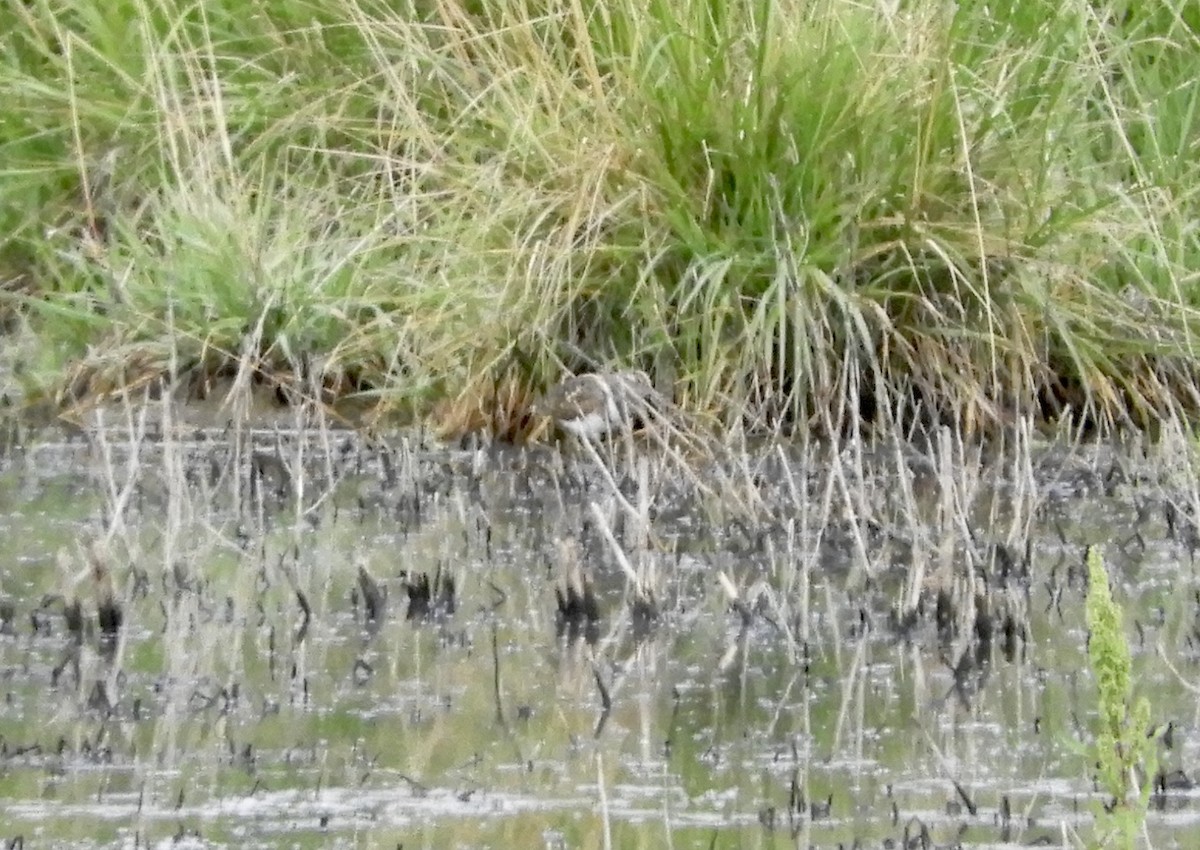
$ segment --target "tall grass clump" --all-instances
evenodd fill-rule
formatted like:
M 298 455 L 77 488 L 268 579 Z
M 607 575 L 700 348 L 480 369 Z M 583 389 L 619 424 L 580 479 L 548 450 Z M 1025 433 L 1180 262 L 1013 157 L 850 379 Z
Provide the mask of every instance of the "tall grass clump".
M 8 5 L 0 15 L 16 46 L 0 62 L 0 84 L 14 115 L 0 130 L 4 208 L 3 271 L 12 304 L 41 342 L 23 370 L 32 393 L 72 391 L 85 397 L 165 372 L 195 376 L 231 373 L 368 399 L 379 412 L 438 413 L 457 427 L 510 427 L 529 390 L 569 370 L 618 361 L 655 368 L 692 408 L 767 423 L 893 410 L 913 403 L 969 424 L 1027 410 L 1052 414 L 1070 405 L 1106 419 L 1134 413 L 1144 421 L 1191 397 L 1197 167 L 1194 70 L 1200 51 L 1192 8 L 1175 0 L 1149 11 L 1093 2 L 863 4 L 849 0 L 608 0 L 326 4 L 271 0 L 245 16 L 235 4 L 164 1 L 64 10 L 46 3 Z

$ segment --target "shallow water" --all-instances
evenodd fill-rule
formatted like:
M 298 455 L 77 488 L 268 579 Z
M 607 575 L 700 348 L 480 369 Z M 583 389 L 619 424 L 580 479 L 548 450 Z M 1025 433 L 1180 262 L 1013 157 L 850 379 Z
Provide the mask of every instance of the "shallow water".
M 971 634 L 941 641 L 931 610 L 901 634 L 891 615 L 913 560 L 934 553 L 950 565 L 965 557 L 950 521 L 931 520 L 929 541 L 887 530 L 897 469 L 886 451 L 831 511 L 808 510 L 830 500 L 832 457 L 765 450 L 750 476 L 765 504 L 753 522 L 722 508 L 726 478 L 714 504 L 655 467 L 614 476 L 629 502 L 649 506 L 649 540 L 587 458 L 564 461 L 551 450 L 454 451 L 405 445 L 387 458 L 333 440 L 309 458 L 303 488 L 277 459 L 291 454 L 209 439 L 130 448 L 120 443 L 40 444 L 9 453 L 0 490 L 0 595 L 13 611 L 0 638 L 0 839 L 37 847 L 216 846 L 245 847 L 571 847 L 896 846 L 923 833 L 934 846 L 1064 845 L 1076 830 L 1087 839 L 1099 803 L 1088 755 L 1096 695 L 1087 667 L 1081 550 L 1102 542 L 1132 643 L 1140 692 L 1151 695 L 1154 721 L 1172 724 L 1172 749 L 1160 748 L 1161 767 L 1195 776 L 1197 699 L 1158 656 L 1159 649 L 1189 683 L 1198 683 L 1197 574 L 1187 551 L 1166 537 L 1159 485 L 1113 484 L 1108 459 L 1043 459 L 1034 497 L 988 466 L 970 507 L 976 551 L 988 552 L 1022 501 L 1036 508 L 1027 580 L 1006 581 L 1029 637 L 1006 648 L 1000 624 L 977 662 Z M 110 536 L 106 557 L 126 617 L 115 644 L 89 632 L 77 646 L 54 595 L 77 596 L 94 617 L 95 593 L 79 541 Z M 557 633 L 555 593 L 572 561 L 594 574 L 602 615 L 594 643 Z M 1198 792 L 1176 789 L 1156 797 L 1146 828 L 1155 848 L 1188 847 L 1200 824 Z M 655 588 L 658 621 L 636 629 L 605 525 Z M 455 610 L 411 620 L 403 576 L 439 574 L 455 581 Z M 367 624 L 356 572 L 361 564 L 388 589 L 379 621 Z M 745 628 L 715 577 L 723 569 L 754 610 Z M 940 504 L 936 473 L 917 477 L 910 501 Z

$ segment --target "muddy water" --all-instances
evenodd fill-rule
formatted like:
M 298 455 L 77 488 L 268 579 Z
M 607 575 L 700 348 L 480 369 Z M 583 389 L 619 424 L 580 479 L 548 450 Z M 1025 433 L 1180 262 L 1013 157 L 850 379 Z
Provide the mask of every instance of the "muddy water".
M 1076 833 L 1087 842 L 1100 803 L 1088 752 L 1096 696 L 1087 665 L 1080 555 L 1083 545 L 1102 542 L 1126 616 L 1140 690 L 1172 733 L 1159 755 L 1164 774 L 1196 775 L 1198 656 L 1197 574 L 1184 545 L 1167 539 L 1158 485 L 1113 484 L 1110 462 L 1087 458 L 1041 465 L 1027 566 L 1022 545 L 1012 543 L 1003 592 L 1022 601 L 1015 624 L 996 616 L 986 640 L 974 625 L 940 638 L 932 603 L 900 630 L 895 611 L 914 559 L 939 550 L 951 564 L 968 557 L 945 522 L 927 549 L 913 543 L 914 528 L 886 529 L 896 469 L 869 463 L 856 520 L 847 508 L 804 514 L 797 506 L 828 498 L 830 461 L 779 454 L 747 475 L 767 503 L 758 521 L 738 518 L 645 471 L 603 477 L 585 457 L 564 461 L 555 452 L 404 450 L 386 456 L 328 442 L 304 464 L 279 463 L 287 452 L 203 444 L 127 446 L 91 443 L 34 445 L 9 453 L 0 482 L 0 700 L 0 840 L 38 847 L 222 846 L 237 847 L 823 847 L 946 846 L 1069 845 Z M 1199 794 L 1181 787 L 1155 796 L 1146 829 L 1155 848 L 1192 846 L 1200 828 Z M 555 597 L 573 565 L 594 577 L 601 617 L 586 636 L 561 633 Z M 1026 498 L 1013 491 L 971 510 L 978 573 L 996 576 L 1001 506 Z M 628 586 L 603 525 L 654 591 L 655 621 L 634 623 Z M 97 538 L 100 574 L 108 574 L 124 620 L 112 639 L 95 622 L 99 585 L 84 548 Z M 630 502 L 649 505 L 649 535 L 611 493 L 614 482 Z M 70 600 L 78 599 L 87 624 L 78 639 L 67 626 Z M 717 571 L 740 589 L 748 617 L 733 611 Z M 359 568 L 381 587 L 372 621 Z M 422 574 L 433 585 L 432 611 L 418 614 Z M 987 492 L 1003 491 L 1004 469 L 990 469 Z

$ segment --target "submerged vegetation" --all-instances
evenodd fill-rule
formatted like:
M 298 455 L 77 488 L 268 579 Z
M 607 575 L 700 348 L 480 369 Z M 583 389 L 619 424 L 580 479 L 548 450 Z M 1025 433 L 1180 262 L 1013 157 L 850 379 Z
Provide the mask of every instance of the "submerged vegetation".
M 914 415 L 949 418 L 969 427 L 1025 413 L 1055 418 L 1068 408 L 1092 421 L 1155 421 L 1164 411 L 1195 408 L 1196 271 L 1200 266 L 1200 6 L 1180 0 L 1147 5 L 1083 0 L 980 3 L 735 0 L 422 2 L 267 0 L 250 13 L 231 0 L 57 4 L 41 1 L 0 8 L 10 47 L 0 60 L 6 119 L 0 127 L 0 268 L 7 328 L 27 342 L 10 370 L 24 397 L 69 405 L 169 375 L 198 394 L 224 376 L 330 401 L 356 398 L 370 415 L 435 416 L 448 430 L 520 431 L 530 395 L 566 371 L 614 363 L 648 369 L 692 411 L 771 426 L 860 415 L 906 421 Z
M 15 847 L 32 834 L 45 846 L 117 847 L 194 838 L 243 846 L 552 845 L 693 848 L 728 846 L 882 847 L 1115 846 L 1189 847 L 1198 825 L 1194 729 L 1198 575 L 1182 565 L 1195 550 L 1200 484 L 1187 463 L 1195 443 L 1177 427 L 1128 455 L 1099 442 L 1031 446 L 1028 423 L 982 445 L 948 426 L 920 453 L 898 432 L 869 445 L 856 435 L 744 442 L 682 476 L 670 450 L 625 433 L 578 451 L 496 445 L 451 450 L 410 431 L 385 440 L 336 431 L 319 409 L 298 429 L 176 429 L 175 406 L 127 399 L 121 414 L 77 440 L 39 441 L 1 453 L 0 646 L 7 698 L 0 720 L 1 840 Z M 1112 598 L 1098 547 L 1081 563 L 1081 545 L 1102 540 L 1121 605 Z M 1146 694 L 1164 731 L 1149 740 Z

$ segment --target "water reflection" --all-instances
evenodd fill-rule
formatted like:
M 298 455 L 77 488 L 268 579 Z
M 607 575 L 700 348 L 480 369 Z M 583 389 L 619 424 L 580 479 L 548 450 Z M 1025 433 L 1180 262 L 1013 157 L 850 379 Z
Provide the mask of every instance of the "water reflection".
M 237 846 L 793 846 L 842 847 L 1061 844 L 1076 830 L 1086 832 L 1097 804 L 1086 751 L 1094 696 L 1087 670 L 1080 549 L 1087 541 L 1141 538 L 1110 553 L 1130 615 L 1141 686 L 1152 693 L 1157 721 L 1174 721 L 1172 748 L 1163 750 L 1163 793 L 1148 825 L 1155 847 L 1183 846 L 1196 826 L 1194 696 L 1155 656 L 1158 646 L 1186 676 L 1195 671 L 1196 581 L 1180 545 L 1166 540 L 1165 521 L 1145 514 L 1132 491 L 1108 492 L 1103 475 L 1048 472 L 1038 491 L 988 472 L 947 472 L 887 453 L 839 484 L 835 457 L 775 450 L 708 479 L 713 492 L 750 480 L 763 509 L 754 519 L 645 463 L 614 467 L 612 477 L 544 450 L 435 451 L 410 445 L 269 464 L 287 452 L 184 444 L 107 455 L 95 446 L 47 446 L 8 458 L 3 491 L 0 757 L 5 839 L 72 848 L 180 841 Z M 108 582 L 121 609 L 119 629 L 97 616 Z M 999 531 L 1028 522 L 1027 547 Z M 103 541 L 106 568 L 97 575 L 95 541 Z

